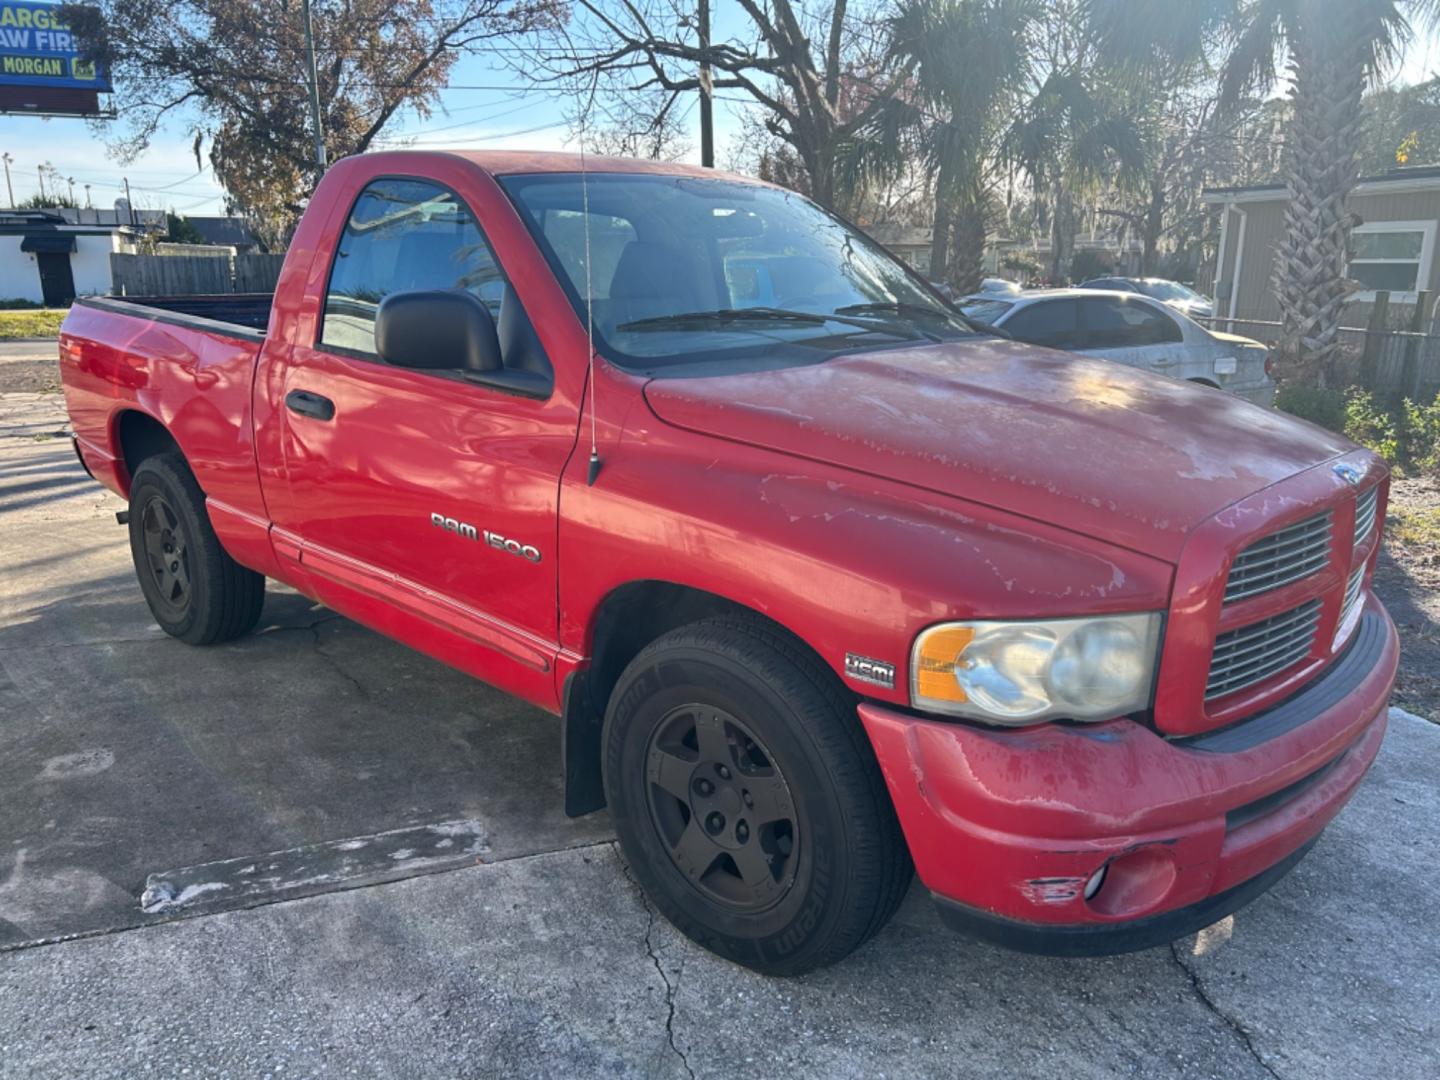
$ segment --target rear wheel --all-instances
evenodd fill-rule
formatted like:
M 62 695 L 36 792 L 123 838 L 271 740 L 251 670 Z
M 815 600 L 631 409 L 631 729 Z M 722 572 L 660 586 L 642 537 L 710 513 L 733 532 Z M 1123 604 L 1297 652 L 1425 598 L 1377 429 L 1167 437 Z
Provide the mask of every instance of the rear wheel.
M 797 974 L 841 960 L 885 924 L 902 898 L 911 873 L 908 853 L 870 746 L 854 713 L 854 703 L 830 672 L 798 645 L 759 620 L 717 618 L 672 631 L 643 650 L 621 675 L 606 717 L 605 785 L 621 846 L 637 880 L 660 911 L 697 943 L 733 961 L 770 974 Z
M 129 536 L 134 564 L 141 588 L 155 620 L 166 632 L 190 644 L 203 645 L 229 640 L 249 632 L 259 619 L 264 599 L 264 577 L 235 563 L 219 544 L 205 509 L 204 496 L 181 455 L 170 453 L 147 458 L 135 472 L 130 491 Z

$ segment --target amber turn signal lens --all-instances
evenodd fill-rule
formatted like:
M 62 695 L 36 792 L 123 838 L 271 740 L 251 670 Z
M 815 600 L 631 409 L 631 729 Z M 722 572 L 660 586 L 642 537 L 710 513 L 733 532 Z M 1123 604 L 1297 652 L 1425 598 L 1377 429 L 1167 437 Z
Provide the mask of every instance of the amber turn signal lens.
M 967 626 L 943 626 L 926 633 L 920 641 L 915 662 L 915 689 L 920 697 L 932 700 L 964 703 L 968 698 L 956 679 L 955 672 L 960 655 L 975 637 L 975 630 Z

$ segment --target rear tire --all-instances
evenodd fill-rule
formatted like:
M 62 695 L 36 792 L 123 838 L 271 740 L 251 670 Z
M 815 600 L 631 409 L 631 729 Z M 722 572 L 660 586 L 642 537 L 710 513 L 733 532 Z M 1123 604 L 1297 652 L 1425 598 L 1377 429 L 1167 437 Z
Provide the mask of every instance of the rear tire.
M 850 697 L 832 673 L 796 642 L 760 620 L 726 617 L 695 623 L 666 634 L 640 652 L 620 677 L 607 710 L 604 739 L 606 794 L 622 849 L 636 879 L 659 911 L 695 942 L 732 961 L 771 975 L 795 975 L 837 962 L 877 932 L 895 912 L 909 884 L 913 867 L 883 779 Z
M 136 470 L 130 490 L 129 539 L 138 580 L 154 619 L 166 633 L 192 645 L 207 645 L 238 638 L 253 629 L 263 609 L 265 577 L 239 565 L 223 550 L 207 516 L 204 495 L 181 454 L 175 452 L 148 457 Z

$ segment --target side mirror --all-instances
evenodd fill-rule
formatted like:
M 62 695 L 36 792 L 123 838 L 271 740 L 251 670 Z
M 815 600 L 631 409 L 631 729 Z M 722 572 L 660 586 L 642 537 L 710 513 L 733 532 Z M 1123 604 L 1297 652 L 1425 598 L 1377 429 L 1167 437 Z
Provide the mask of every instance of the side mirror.
M 381 302 L 374 326 L 376 353 L 386 362 L 398 367 L 433 370 L 458 370 L 475 373 L 492 372 L 502 369 L 501 350 L 495 321 L 484 303 L 472 294 L 462 290 L 392 292 Z

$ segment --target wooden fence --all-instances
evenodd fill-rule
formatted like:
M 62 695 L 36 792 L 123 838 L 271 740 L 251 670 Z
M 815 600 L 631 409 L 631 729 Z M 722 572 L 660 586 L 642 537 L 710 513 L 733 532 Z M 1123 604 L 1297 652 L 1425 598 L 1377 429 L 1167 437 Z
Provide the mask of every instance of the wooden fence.
M 171 296 L 274 292 L 284 254 L 242 254 L 231 257 L 164 255 L 136 255 L 111 253 L 112 294 L 119 296 Z

